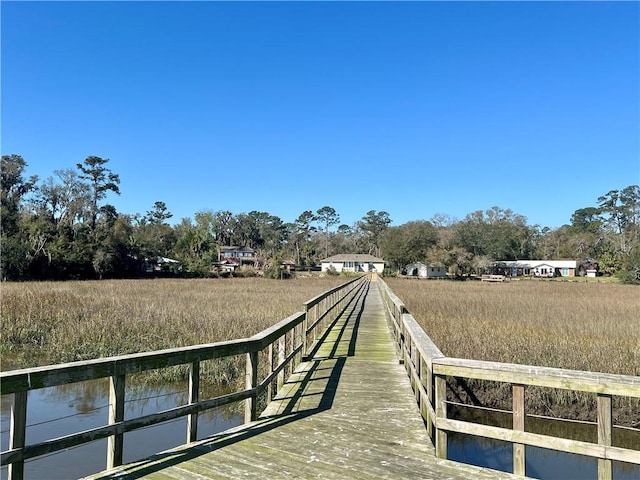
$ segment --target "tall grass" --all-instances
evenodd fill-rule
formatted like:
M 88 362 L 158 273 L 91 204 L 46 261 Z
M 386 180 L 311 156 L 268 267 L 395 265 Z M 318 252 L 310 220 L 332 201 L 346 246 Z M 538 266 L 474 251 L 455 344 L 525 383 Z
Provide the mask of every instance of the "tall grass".
M 344 281 L 341 277 L 311 277 L 285 281 L 256 278 L 218 279 L 176 279 L 9 283 L 2 283 L 0 340 L 3 370 L 89 359 L 220 341 L 251 336 L 296 312 L 303 310 L 303 302 Z
M 628 375 L 640 376 L 640 290 L 635 286 L 610 283 L 581 283 L 542 281 L 514 281 L 502 283 L 433 281 L 389 278 L 385 280 L 389 286 L 404 302 L 410 312 L 446 356 L 453 357 Z M 536 398 L 540 413 L 552 413 L 551 403 L 571 407 L 583 418 L 592 414 L 596 397 L 546 389 L 528 389 L 528 395 Z M 640 417 L 640 402 L 620 400 L 617 404 L 627 404 L 626 410 L 636 416 L 635 423 Z M 485 400 L 495 406 L 504 407 L 505 403 L 485 394 Z M 508 393 L 502 392 L 500 396 L 508 401 Z

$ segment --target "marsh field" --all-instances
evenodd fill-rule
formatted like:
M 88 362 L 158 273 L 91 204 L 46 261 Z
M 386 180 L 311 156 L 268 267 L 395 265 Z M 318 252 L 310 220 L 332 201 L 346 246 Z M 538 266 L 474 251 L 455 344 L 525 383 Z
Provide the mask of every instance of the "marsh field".
M 296 312 L 303 311 L 305 301 L 345 281 L 345 277 L 303 277 L 286 281 L 256 278 L 206 279 L 168 279 L 3 283 L 1 303 L 2 320 L 1 335 L 2 370 L 75 361 L 248 337 L 261 331 Z
M 404 302 L 414 317 L 446 356 L 629 375 L 640 375 L 640 289 L 635 286 L 612 283 L 550 281 L 546 280 L 525 280 L 500 283 L 436 281 L 387 278 L 386 283 Z
M 2 322 L 0 329 L 2 370 L 73 361 L 248 337 L 301 310 L 305 301 L 349 279 L 338 276 L 300 276 L 286 281 L 259 278 L 119 280 L 59 282 L 3 283 L 1 301 Z M 385 278 L 388 285 L 405 303 L 409 310 L 446 356 L 640 376 L 640 292 L 637 287 L 611 283 L 539 281 L 532 280 L 491 283 Z M 568 394 L 538 392 L 539 403 L 558 402 L 586 411 L 592 399 L 577 400 Z M 214 376 L 227 382 L 243 374 L 241 363 L 221 365 Z M 631 401 L 623 408 L 627 413 L 625 423 L 635 425 L 640 417 L 639 402 Z M 498 408 L 501 403 L 497 397 L 509 397 L 499 390 L 483 400 Z
M 480 282 L 465 282 L 388 278 L 385 283 L 404 301 L 407 308 L 445 356 L 636 376 L 640 375 L 640 289 L 634 286 L 600 282 L 574 282 L 547 280 L 514 280 L 502 283 Z M 530 386 L 527 390 L 527 409 L 532 413 L 544 416 L 569 418 L 595 422 L 596 395 Z M 511 394 L 509 385 L 470 380 L 448 379 L 449 386 L 448 399 L 510 411 Z M 640 428 L 640 399 L 614 397 L 614 423 Z M 464 392 L 473 391 L 474 401 Z

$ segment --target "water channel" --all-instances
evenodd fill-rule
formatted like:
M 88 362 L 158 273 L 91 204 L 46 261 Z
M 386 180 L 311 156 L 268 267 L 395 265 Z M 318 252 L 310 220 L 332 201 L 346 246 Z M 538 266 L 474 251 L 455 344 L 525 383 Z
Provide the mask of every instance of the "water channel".
M 27 443 L 34 443 L 107 424 L 108 381 L 102 380 L 31 391 L 28 398 Z M 25 478 L 36 480 L 65 480 L 82 477 L 103 470 L 106 465 L 107 440 L 104 439 L 25 462 Z M 531 447 L 526 447 L 527 475 L 546 480 L 597 479 L 597 460 L 579 455 L 567 454 Z M 481 439 L 460 434 L 450 434 L 448 444 L 449 459 L 509 472 L 512 467 L 512 446 L 505 442 Z M 125 463 L 183 444 L 186 437 L 186 420 L 185 418 L 125 433 L 124 456 Z M 187 398 L 186 385 L 172 385 L 153 388 L 135 389 L 127 393 L 125 419 L 132 418 L 185 404 Z M 199 420 L 199 439 L 241 424 L 244 416 L 237 408 L 226 406 L 201 414 Z M 593 441 L 595 426 L 554 422 L 537 425 L 528 420 L 527 429 L 532 425 L 535 430 L 548 429 L 550 434 Z M 1 450 L 8 449 L 11 396 L 1 396 Z M 617 480 L 640 480 L 640 466 L 613 462 L 613 478 Z M 614 430 L 614 444 L 640 450 L 640 434 L 636 431 Z M 0 473 L 1 480 L 7 480 L 7 468 L 3 467 Z M 209 398 L 226 392 L 217 391 L 204 394 Z M 457 411 L 454 416 L 461 419 L 467 415 L 464 411 Z M 494 423 L 502 423 L 498 418 Z
M 108 379 L 29 391 L 28 404 L 26 442 L 31 444 L 108 424 Z M 83 445 L 25 461 L 25 480 L 68 480 L 85 476 L 104 470 L 106 466 L 107 440 L 103 439 Z M 124 435 L 124 462 L 127 463 L 185 443 L 187 430 L 186 417 L 129 432 Z M 187 386 L 174 384 L 154 388 L 134 389 L 126 395 L 125 420 L 187 404 Z M 230 406 L 225 406 L 199 414 L 198 440 L 241 424 L 244 419 L 243 412 Z M 3 451 L 8 449 L 11 400 L 11 395 L 2 396 L 1 413 L 2 430 L 0 444 Z M 229 392 L 221 391 L 206 391 L 203 398 L 210 398 Z M 0 479 L 7 480 L 7 467 L 3 467 L 0 473 Z

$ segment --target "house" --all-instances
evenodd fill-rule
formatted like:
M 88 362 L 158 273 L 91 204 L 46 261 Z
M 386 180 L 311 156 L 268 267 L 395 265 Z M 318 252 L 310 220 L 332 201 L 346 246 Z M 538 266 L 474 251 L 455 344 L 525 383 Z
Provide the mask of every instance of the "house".
M 375 272 L 382 273 L 384 269 L 384 260 L 368 254 L 337 254 L 321 261 L 321 271 L 327 271 L 332 267 L 338 272 Z
M 146 259 L 144 268 L 146 273 L 161 272 L 167 273 L 168 272 L 172 273 L 176 273 L 182 270 L 182 267 L 179 261 L 165 257 L 159 256 L 155 258 L 155 262 L 150 259 Z
M 496 269 L 502 274 L 513 277 L 518 276 L 551 277 L 556 277 L 560 276 L 567 277 L 574 277 L 576 274 L 577 261 L 573 260 L 517 260 L 515 261 L 501 261 L 495 263 Z
M 296 264 L 293 260 L 284 260 L 281 264 L 281 268 L 289 272 L 293 270 L 295 270 Z
M 446 267 L 442 266 L 434 265 L 429 265 L 422 263 L 419 262 L 415 263 L 409 264 L 405 266 L 406 275 L 415 276 L 423 278 L 442 278 L 446 277 Z
M 246 246 L 223 246 L 219 248 L 219 257 L 218 261 L 230 265 L 232 264 L 236 266 L 249 265 L 254 265 L 256 261 L 256 251 Z
M 219 274 L 225 274 L 232 273 L 240 266 L 236 263 L 227 261 L 228 260 L 224 260 L 217 262 L 212 262 L 212 273 Z

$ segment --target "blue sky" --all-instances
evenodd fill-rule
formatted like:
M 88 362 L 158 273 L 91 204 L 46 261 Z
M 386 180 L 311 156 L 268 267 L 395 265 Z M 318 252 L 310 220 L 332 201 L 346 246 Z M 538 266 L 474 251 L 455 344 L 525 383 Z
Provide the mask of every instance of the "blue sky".
M 177 222 L 202 210 L 265 211 L 291 222 L 303 211 L 332 206 L 348 226 L 372 210 L 389 212 L 394 226 L 442 213 L 461 219 L 468 213 L 497 206 L 526 216 L 529 223 L 554 228 L 569 222 L 574 210 L 596 204 L 599 195 L 640 182 L 640 2 L 21 2 L 1 2 L 2 154 L 20 154 L 28 164 L 27 173 L 49 178 L 56 169 L 72 168 L 91 154 L 110 159 L 108 166 L 121 177 L 121 195 L 107 198 L 122 213 L 144 213 L 163 200 Z

